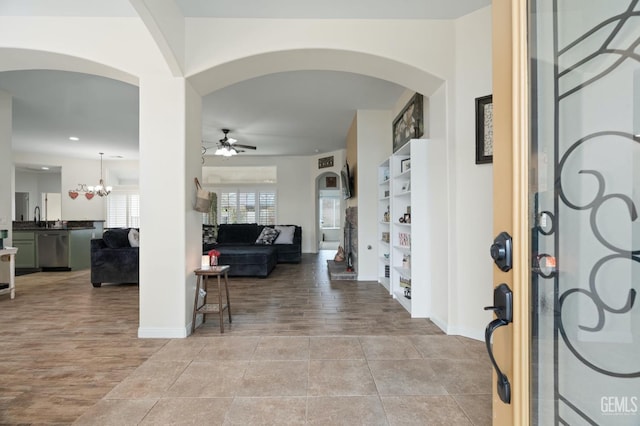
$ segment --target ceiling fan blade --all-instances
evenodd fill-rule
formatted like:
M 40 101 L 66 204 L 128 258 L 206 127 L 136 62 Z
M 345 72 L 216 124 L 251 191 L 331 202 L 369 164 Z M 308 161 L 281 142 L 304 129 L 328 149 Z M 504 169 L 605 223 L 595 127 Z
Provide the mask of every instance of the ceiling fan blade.
M 235 144 L 232 146 L 247 149 L 255 150 L 258 149 L 254 146 L 245 145 L 241 144 Z

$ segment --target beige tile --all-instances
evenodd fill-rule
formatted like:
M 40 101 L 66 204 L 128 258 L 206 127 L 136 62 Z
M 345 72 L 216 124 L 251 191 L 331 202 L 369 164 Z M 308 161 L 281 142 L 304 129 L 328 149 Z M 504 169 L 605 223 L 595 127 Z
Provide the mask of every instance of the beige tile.
M 453 395 L 453 397 L 464 412 L 474 425 L 475 426 L 492 426 L 492 394 L 483 394 L 481 395 Z
M 364 353 L 360 341 L 357 337 L 311 337 L 310 342 L 310 359 L 364 359 Z
M 254 360 L 309 360 L 309 337 L 262 337 L 254 353 Z
M 157 401 L 153 399 L 121 400 L 107 400 L 103 399 L 89 409 L 72 424 L 78 426 L 87 425 L 116 426 L 137 425 L 144 417 L 154 405 Z
M 233 398 L 164 398 L 159 400 L 144 418 L 140 425 L 195 425 L 193 426 L 205 425 L 212 426 L 224 424 L 226 414 L 232 404 Z
M 205 339 L 177 339 L 168 341 L 164 346 L 151 356 L 150 360 L 155 361 L 192 361 L 205 346 Z
M 464 359 L 435 359 L 430 361 L 438 379 L 443 385 L 449 394 L 475 394 L 490 393 L 491 385 L 491 367 L 488 360 Z
M 420 359 L 415 360 L 403 360 L 369 361 L 369 366 L 375 381 L 378 391 L 381 396 L 394 395 L 431 395 L 446 394 L 447 392 L 433 370 L 429 361 Z
M 369 360 L 411 359 L 422 358 L 407 336 L 369 336 L 367 337 L 360 337 L 360 341 L 366 357 Z
M 129 376 L 116 386 L 112 391 L 107 394 L 106 398 L 111 399 L 134 399 L 161 398 L 164 394 L 186 368 L 189 363 L 184 361 L 162 361 L 158 362 L 152 361 L 148 361 L 137 369 Z
M 271 397 L 269 398 L 235 398 L 227 414 L 225 422 L 226 425 L 255 426 L 253 425 L 304 425 L 306 417 L 306 398 L 302 397 L 297 398 L 293 397 Z
M 308 361 L 253 361 L 248 366 L 236 395 L 248 397 L 281 396 L 307 396 L 308 372 Z
M 473 339 L 460 336 L 455 336 L 461 343 L 465 345 L 466 350 L 470 358 L 473 358 L 481 360 L 489 360 L 485 342 Z
M 315 396 L 364 395 L 373 395 L 377 394 L 376 386 L 366 361 L 364 360 L 312 360 L 309 364 L 309 395 Z
M 248 360 L 252 358 L 260 338 L 256 337 L 225 336 L 207 339 L 207 342 L 202 350 L 198 355 L 196 359 L 201 361 L 218 360 Z
M 472 424 L 451 396 L 403 396 L 401 397 L 382 397 L 382 402 L 390 425 L 443 426 L 472 426 Z
M 470 358 L 468 347 L 455 336 L 437 335 L 432 335 L 430 336 L 410 336 L 409 338 L 412 343 L 420 353 L 423 358 L 443 358 L 447 359 L 454 358 Z
M 240 386 L 242 382 L 242 378 L 249 363 L 248 361 L 222 361 L 196 362 L 192 362 L 170 387 L 165 395 L 171 397 L 203 397 L 207 398 L 220 397 L 233 397 Z
M 370 426 L 384 426 L 388 424 L 382 404 L 378 396 L 345 396 L 340 397 L 309 397 L 307 407 L 307 425 L 318 425 L 349 426 L 357 425 Z

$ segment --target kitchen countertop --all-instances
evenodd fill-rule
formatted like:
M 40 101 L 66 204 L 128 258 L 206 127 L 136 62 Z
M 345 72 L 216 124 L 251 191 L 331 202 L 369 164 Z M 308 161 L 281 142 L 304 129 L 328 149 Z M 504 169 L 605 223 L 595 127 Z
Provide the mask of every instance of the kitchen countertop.
M 28 231 L 28 232 L 37 231 L 69 231 L 78 230 L 97 229 L 94 227 L 77 227 L 57 228 L 51 227 L 47 228 L 43 227 L 27 227 L 23 228 L 21 227 L 19 228 L 13 228 L 13 232 Z

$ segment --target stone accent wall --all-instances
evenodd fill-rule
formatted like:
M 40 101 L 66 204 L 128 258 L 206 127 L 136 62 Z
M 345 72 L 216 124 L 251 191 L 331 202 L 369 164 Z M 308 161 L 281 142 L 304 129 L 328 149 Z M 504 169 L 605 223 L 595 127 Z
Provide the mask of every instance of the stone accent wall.
M 344 241 L 345 254 L 348 255 L 350 250 L 351 252 L 353 267 L 354 271 L 357 271 L 358 236 L 357 207 L 348 207 L 345 212 Z

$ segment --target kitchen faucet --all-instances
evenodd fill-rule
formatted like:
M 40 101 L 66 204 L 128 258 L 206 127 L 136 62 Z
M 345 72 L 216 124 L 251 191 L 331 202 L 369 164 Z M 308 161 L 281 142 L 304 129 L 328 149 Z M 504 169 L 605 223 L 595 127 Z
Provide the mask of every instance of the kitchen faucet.
M 34 211 L 34 221 L 36 226 L 40 226 L 41 218 L 40 212 L 40 208 L 39 206 L 35 206 Z

